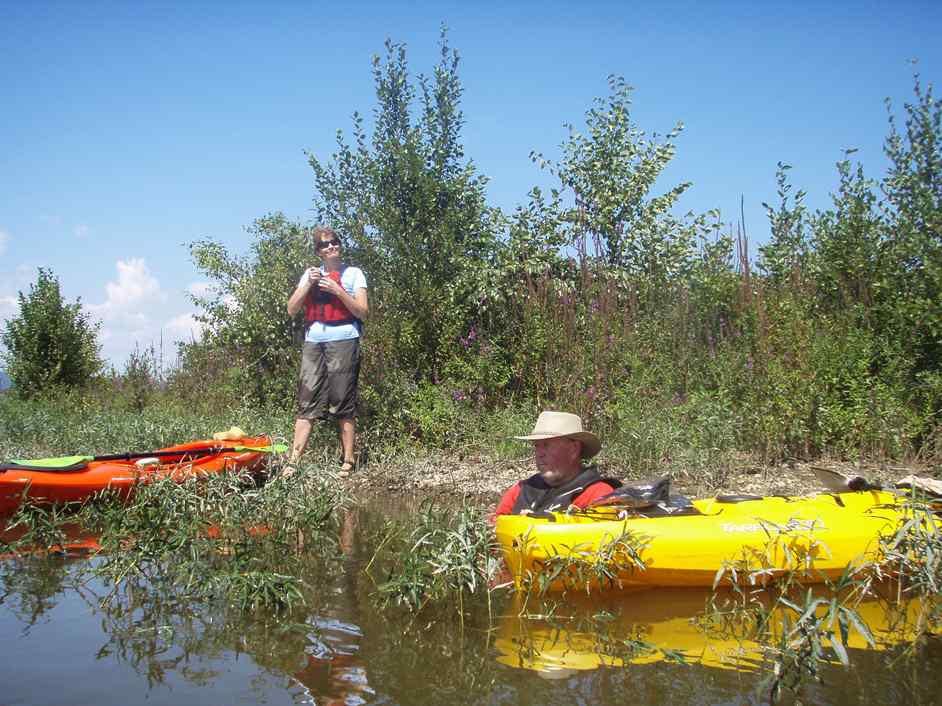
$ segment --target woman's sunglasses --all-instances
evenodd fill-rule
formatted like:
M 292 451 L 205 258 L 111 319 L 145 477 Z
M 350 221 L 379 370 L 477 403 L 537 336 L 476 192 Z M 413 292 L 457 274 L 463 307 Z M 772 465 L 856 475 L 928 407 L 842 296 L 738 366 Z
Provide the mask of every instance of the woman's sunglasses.
M 341 245 L 341 241 L 337 238 L 327 241 L 319 241 L 316 245 L 316 250 L 322 250 L 326 249 L 331 246 L 339 247 Z

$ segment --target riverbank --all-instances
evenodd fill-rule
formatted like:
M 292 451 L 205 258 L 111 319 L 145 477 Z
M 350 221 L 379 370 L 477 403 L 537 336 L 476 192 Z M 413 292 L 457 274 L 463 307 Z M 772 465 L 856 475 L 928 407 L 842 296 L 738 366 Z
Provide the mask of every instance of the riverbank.
M 863 477 L 873 484 L 891 487 L 899 480 L 910 475 L 933 477 L 932 469 L 929 465 L 876 462 L 850 463 L 845 461 L 824 459 L 811 462 L 798 462 L 776 465 L 764 465 L 746 460 L 717 470 L 715 474 L 693 473 L 681 468 L 666 468 L 662 471 L 642 474 L 618 467 L 613 463 L 600 462 L 599 467 L 603 476 L 615 477 L 627 482 L 656 479 L 668 474 L 672 480 L 672 490 L 692 498 L 720 494 L 799 495 L 825 489 L 814 469 L 823 469 L 851 476 Z M 395 460 L 382 464 L 371 464 L 360 468 L 342 483 L 355 495 L 381 492 L 407 495 L 440 496 L 449 494 L 478 501 L 483 505 L 496 502 L 500 494 L 516 482 L 533 474 L 535 469 L 531 456 L 509 459 L 488 458 L 480 455 L 464 456 L 441 453 L 420 458 Z

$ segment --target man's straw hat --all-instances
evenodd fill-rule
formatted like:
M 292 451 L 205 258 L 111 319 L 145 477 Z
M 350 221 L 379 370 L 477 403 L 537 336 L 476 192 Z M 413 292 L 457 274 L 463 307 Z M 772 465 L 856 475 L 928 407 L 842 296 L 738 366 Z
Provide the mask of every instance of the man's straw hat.
M 582 442 L 582 458 L 587 459 L 596 455 L 601 450 L 601 443 L 598 437 L 591 433 L 583 430 L 581 418 L 577 415 L 569 413 L 550 411 L 541 412 L 531 433 L 525 436 L 513 436 L 516 440 L 533 441 L 556 438 L 571 438 Z

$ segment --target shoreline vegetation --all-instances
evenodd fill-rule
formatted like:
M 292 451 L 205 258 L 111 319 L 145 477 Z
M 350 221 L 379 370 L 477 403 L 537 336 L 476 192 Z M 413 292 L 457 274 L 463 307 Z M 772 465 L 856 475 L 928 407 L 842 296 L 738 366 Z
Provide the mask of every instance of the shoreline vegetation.
M 202 484 L 153 484 L 127 505 L 90 503 L 76 512 L 107 550 L 92 569 L 120 589 L 135 585 L 250 610 L 290 611 L 314 600 L 316 583 L 341 567 L 347 514 L 358 496 L 401 490 L 431 500 L 407 521 L 391 520 L 369 537 L 376 554 L 368 564 L 380 602 L 463 624 L 469 611 L 490 614 L 495 559 L 484 508 L 504 488 L 533 472 L 525 447 L 507 437 L 526 431 L 539 409 L 574 411 L 603 442 L 602 472 L 628 481 L 671 475 L 676 489 L 695 497 L 720 492 L 799 494 L 817 487 L 810 469 L 819 464 L 888 484 L 911 473 L 939 477 L 942 452 L 942 103 L 915 76 L 913 97 L 900 116 L 889 110 L 888 172 L 875 180 L 846 152 L 838 161 L 832 208 L 810 213 L 784 162 L 778 165 L 778 202 L 767 206 L 772 238 L 753 255 L 743 226 L 725 226 L 717 212 L 676 216 L 687 182 L 653 194 L 655 182 L 675 155 L 682 124 L 663 134 L 647 133 L 631 121 L 632 89 L 618 76 L 565 139 L 557 162 L 533 152 L 533 162 L 559 180 L 548 193 L 535 188 L 512 215 L 487 205 L 486 182 L 461 144 L 459 59 L 442 33 L 440 61 L 428 76 L 411 77 L 404 46 L 390 42 L 373 63 L 377 105 L 369 128 L 358 112 L 330 157 L 311 155 L 316 217 L 345 237 L 345 256 L 369 276 L 371 313 L 364 335 L 357 472 L 340 484 L 331 430 L 316 427 L 296 477 L 260 484 L 243 477 Z M 3 332 L 3 363 L 15 387 L 0 394 L 0 454 L 5 459 L 149 449 L 209 436 L 234 426 L 284 442 L 291 433 L 302 321 L 288 317 L 283 303 L 312 258 L 310 227 L 273 213 L 253 223 L 251 252 L 238 256 L 211 240 L 191 244 L 193 261 L 214 286 L 195 300 L 206 332 L 182 346 L 172 367 L 153 348 L 136 351 L 121 371 L 102 372 L 94 324 L 77 303 L 64 303 L 54 274 L 44 270 Z M 764 622 L 769 610 L 742 593 L 740 617 L 779 641 L 770 652 L 770 699 L 819 675 L 818 665 L 842 653 L 824 650 L 856 626 L 852 603 L 796 597 L 797 583 L 787 579 L 769 596 L 795 618 L 781 634 Z M 915 643 L 938 630 L 942 549 L 936 525 L 915 523 L 903 532 L 887 553 L 926 606 Z M 59 546 L 72 515 L 26 507 L 14 520 L 25 534 L 12 546 Z M 872 576 L 848 576 L 834 593 L 852 597 L 869 589 Z M 17 571 L 5 561 L 0 577 L 12 586 Z

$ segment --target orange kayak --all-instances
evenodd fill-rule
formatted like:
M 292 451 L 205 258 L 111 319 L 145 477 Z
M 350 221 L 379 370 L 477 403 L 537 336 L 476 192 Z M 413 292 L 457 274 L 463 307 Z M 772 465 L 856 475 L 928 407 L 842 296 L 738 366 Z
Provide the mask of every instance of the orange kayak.
M 272 440 L 267 435 L 223 440 L 200 440 L 160 449 L 151 457 L 140 458 L 141 454 L 129 454 L 133 458 L 115 460 L 89 461 L 76 470 L 54 469 L 44 470 L 9 468 L 0 472 L 0 515 L 10 514 L 18 508 L 25 495 L 34 501 L 49 503 L 63 503 L 81 501 L 109 487 L 129 496 L 137 483 L 160 479 L 171 478 L 182 482 L 186 479 L 242 470 L 255 471 L 263 467 L 270 453 L 260 449 L 271 446 Z

